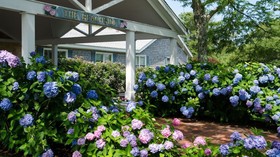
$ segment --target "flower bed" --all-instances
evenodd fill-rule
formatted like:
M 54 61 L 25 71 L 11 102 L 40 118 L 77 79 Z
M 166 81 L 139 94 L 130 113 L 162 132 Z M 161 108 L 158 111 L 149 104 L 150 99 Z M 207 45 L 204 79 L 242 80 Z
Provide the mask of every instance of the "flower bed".
M 172 124 L 159 126 L 148 111 L 151 111 L 151 105 L 149 100 L 150 92 L 146 97 L 145 101 L 132 102 L 128 102 L 123 106 L 119 100 L 114 99 L 114 90 L 107 86 L 96 81 L 88 82 L 86 75 L 75 71 L 63 71 L 53 67 L 44 57 L 40 56 L 34 52 L 30 52 L 32 64 L 26 65 L 15 56 L 6 51 L 0 51 L 0 119 L 0 137 L 1 145 L 8 149 L 21 153 L 25 156 L 34 156 L 51 157 L 60 153 L 56 147 L 58 146 L 70 149 L 73 157 L 88 156 L 139 156 L 143 157 L 148 156 L 215 156 L 231 154 L 240 155 L 263 155 L 264 150 L 268 154 L 277 153 L 279 144 L 275 142 L 271 150 L 269 150 L 270 144 L 266 142 L 262 136 L 256 135 L 247 136 L 241 140 L 236 132 L 231 143 L 226 145 L 218 146 L 210 144 L 203 138 L 199 137 L 194 140 L 193 146 L 186 145 L 180 146 L 177 141 L 181 140 L 185 137 L 182 132 L 174 128 L 173 125 L 177 125 L 181 122 L 175 119 Z M 180 100 L 177 105 L 185 101 L 196 105 L 198 101 L 195 94 L 190 93 L 193 98 L 191 99 L 180 94 L 176 99 Z M 197 106 L 186 106 L 184 102 L 181 111 L 184 115 L 189 116 L 196 113 Z M 161 92 L 167 91 L 166 82 L 161 82 L 161 85 L 157 84 L 158 91 L 154 90 L 153 98 L 161 96 Z M 148 89 L 154 88 L 155 82 L 151 79 L 147 79 L 147 83 Z M 172 98 L 167 95 L 163 95 L 161 99 L 164 103 L 171 102 Z M 173 112 L 178 112 L 181 106 L 178 106 L 174 108 L 165 106 Z M 173 82 L 172 86 L 179 86 L 178 82 Z M 178 80 L 185 82 L 185 76 Z M 175 74 L 168 73 L 171 77 Z M 187 85 L 186 88 L 194 88 Z M 140 85 L 141 89 L 145 85 Z M 146 80 L 142 77 L 141 81 Z M 147 94 L 148 91 L 142 91 Z M 158 75 L 159 78 L 164 78 Z

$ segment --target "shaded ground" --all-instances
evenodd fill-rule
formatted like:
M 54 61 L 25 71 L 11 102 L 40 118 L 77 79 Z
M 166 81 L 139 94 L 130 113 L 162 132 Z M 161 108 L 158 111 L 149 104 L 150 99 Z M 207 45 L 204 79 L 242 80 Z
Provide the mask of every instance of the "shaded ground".
M 195 137 L 200 136 L 202 136 L 210 139 L 210 142 L 214 144 L 224 144 L 228 142 L 230 142 L 230 135 L 235 131 L 237 131 L 245 137 L 245 135 L 249 135 L 252 134 L 250 126 L 241 126 L 237 125 L 221 124 L 212 122 L 202 121 L 192 120 L 186 119 L 182 119 L 178 118 L 181 120 L 181 125 L 176 127 L 175 128 L 183 132 L 185 137 L 185 140 L 180 141 L 181 144 L 187 141 L 193 141 Z M 263 135 L 267 141 L 280 140 L 279 136 L 278 138 L 276 132 L 267 131 L 263 131 L 264 135 Z M 157 121 L 158 122 L 162 124 L 168 124 L 164 118 L 158 118 Z M 166 119 L 170 121 L 173 119 Z

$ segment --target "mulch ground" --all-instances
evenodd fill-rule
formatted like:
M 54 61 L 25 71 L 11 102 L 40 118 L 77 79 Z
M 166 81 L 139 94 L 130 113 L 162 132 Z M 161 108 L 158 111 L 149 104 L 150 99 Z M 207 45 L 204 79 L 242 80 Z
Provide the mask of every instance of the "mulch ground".
M 218 122 L 212 122 L 200 120 L 181 119 L 179 118 L 181 120 L 181 124 L 180 126 L 176 126 L 175 128 L 183 132 L 185 139 L 179 142 L 182 144 L 185 142 L 193 142 L 193 141 L 197 136 L 201 136 L 209 139 L 211 143 L 216 144 L 224 144 L 230 142 L 230 135 L 235 131 L 236 131 L 243 135 L 248 135 L 253 134 L 251 130 L 252 126 L 245 126 L 235 125 L 216 123 Z M 278 138 L 276 132 L 268 130 L 265 128 L 261 128 L 264 130 L 263 135 L 267 141 L 269 141 L 280 140 L 279 136 Z M 169 124 L 165 121 L 172 121 L 172 119 L 157 118 L 157 122 L 161 124 Z

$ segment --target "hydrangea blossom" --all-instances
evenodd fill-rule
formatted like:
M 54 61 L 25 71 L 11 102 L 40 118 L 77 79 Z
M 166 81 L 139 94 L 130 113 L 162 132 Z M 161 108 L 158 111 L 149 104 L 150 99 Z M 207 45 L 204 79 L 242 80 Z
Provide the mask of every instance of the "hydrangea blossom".
M 196 77 L 193 81 L 193 85 L 198 85 L 199 82 L 197 78 Z
M 202 100 L 203 98 L 204 100 L 205 96 L 203 92 L 202 92 L 198 94 L 198 98 Z
M 204 79 L 205 81 L 209 81 L 211 79 L 211 75 L 208 73 L 204 75 Z
M 175 126 L 179 126 L 181 123 L 180 119 L 176 118 L 175 117 L 172 121 L 172 125 Z
M 46 72 L 38 72 L 37 75 L 37 80 L 40 82 L 45 82 L 46 76 Z
M 179 76 L 178 79 L 179 83 L 183 83 L 185 81 L 185 77 L 183 76 Z
M 191 70 L 190 73 L 191 76 L 195 76 L 196 75 L 196 71 L 195 70 Z
M 233 132 L 230 136 L 230 138 L 232 142 L 237 141 L 243 140 L 242 139 L 242 138 L 240 134 L 241 133 L 234 131 L 236 132 Z
M 15 91 L 19 89 L 19 83 L 18 82 L 14 82 L 13 85 L 12 90 Z
M 73 128 L 69 128 L 71 129 L 68 129 L 67 134 L 73 134 L 74 133 L 74 129 Z
M 140 151 L 140 157 L 148 157 L 148 151 L 145 149 L 144 149 Z
M 72 92 L 73 92 L 77 95 L 81 94 L 82 93 L 82 89 L 80 85 L 75 83 L 76 84 L 73 84 L 72 88 Z
M 169 99 L 168 96 L 164 95 L 162 98 L 163 103 L 164 102 L 168 102 Z
M 16 56 L 9 52 L 5 50 L 0 50 L 0 64 L 5 64 L 7 62 L 10 67 L 13 68 L 18 66 L 21 65 L 20 59 Z
M 38 63 L 45 64 L 46 62 L 45 58 L 43 57 L 45 56 L 40 56 L 35 59 L 36 63 Z
M 139 156 L 140 152 L 138 148 L 139 147 L 133 147 L 131 151 L 129 152 L 133 155 L 132 156 L 136 157 L 134 156 Z
M 164 84 L 160 83 L 157 85 L 157 89 L 160 91 L 162 91 L 167 88 L 166 87 Z
M 205 138 L 204 138 L 200 136 L 199 136 L 197 137 L 196 137 L 193 143 L 194 143 L 194 146 L 197 146 L 202 145 L 202 146 L 206 145 L 206 141 Z
M 120 144 L 120 146 L 124 148 L 127 147 L 127 146 L 129 142 L 127 139 L 121 139 Z
M 86 140 L 85 138 L 79 138 L 77 141 L 77 145 L 84 145 Z
M 235 85 L 239 83 L 242 79 L 243 78 L 242 74 L 238 73 L 237 72 L 233 80 L 233 84 L 235 84 Z
M 142 80 L 146 80 L 146 76 L 144 72 L 141 72 L 139 75 L 139 79 Z
M 1 102 L 0 104 L 0 108 L 5 111 L 7 111 L 11 109 L 12 108 L 12 104 L 10 100 L 8 98 L 4 98 Z
M 121 136 L 119 131 L 115 130 L 111 132 L 113 133 L 111 134 L 114 138 L 119 137 Z
M 152 98 L 156 98 L 158 95 L 157 91 L 153 90 L 155 91 L 152 91 L 150 95 Z
M 26 76 L 27 80 L 33 80 L 36 76 L 36 72 L 34 71 L 29 71 L 27 74 L 27 78 Z
M 133 119 L 131 123 L 131 124 L 133 130 L 140 129 L 142 128 L 143 124 L 143 122 L 137 119 Z
M 149 78 L 146 82 L 146 86 L 149 87 L 153 87 L 155 84 L 153 80 Z
M 166 73 L 169 72 L 170 68 L 169 66 L 165 66 L 164 69 L 164 70 Z
M 273 148 L 268 150 L 267 150 L 265 154 L 269 157 L 276 157 L 280 156 L 280 149 Z
M 158 152 L 159 151 L 159 147 L 158 144 L 153 144 L 155 143 L 151 144 L 150 144 L 148 148 L 149 148 L 150 152 L 154 154 Z
M 59 90 L 57 86 L 57 82 L 46 82 L 43 86 L 43 90 L 46 97 L 48 98 L 52 98 L 57 96 L 59 92 Z
M 186 67 L 187 70 L 191 70 L 192 68 L 192 64 L 187 64 Z
M 161 129 L 161 134 L 166 138 L 168 138 L 171 134 L 170 128 L 168 127 L 164 128 L 162 131 Z
M 152 138 L 153 140 L 154 134 L 148 129 L 142 129 L 140 132 L 138 137 L 141 142 L 141 143 L 145 144 L 149 143 Z
M 94 100 L 98 99 L 98 95 L 95 90 L 89 90 L 87 93 L 87 98 L 90 99 L 94 99 Z
M 219 83 L 219 79 L 218 76 L 213 76 L 212 81 L 212 83 L 216 83 L 215 84 Z
M 72 157 L 82 157 L 82 155 L 79 151 L 75 151 L 74 153 L 73 151 Z
M 138 83 L 137 85 L 136 83 L 133 87 L 134 91 L 137 91 L 139 87 Z
M 32 115 L 30 114 L 25 114 L 27 115 L 23 115 L 25 116 L 19 120 L 20 125 L 24 127 L 32 126 L 33 124 L 34 119 Z
M 203 88 L 199 85 L 197 85 L 196 84 L 195 89 L 197 93 L 201 92 Z
M 204 154 L 207 156 L 210 156 L 212 153 L 211 149 L 207 148 L 204 150 Z
M 71 122 L 75 122 L 76 118 L 76 112 L 72 111 L 68 114 L 67 119 Z
M 214 88 L 213 91 L 213 95 L 215 96 L 219 96 L 220 94 L 220 89 L 218 88 Z
M 175 140 L 182 140 L 184 137 L 183 133 L 179 130 L 174 130 L 173 135 L 172 133 L 172 138 Z
M 259 86 L 253 86 L 249 88 L 251 89 L 250 90 L 251 94 L 258 94 L 261 90 Z
M 174 146 L 174 144 L 170 141 L 165 141 L 164 145 L 164 149 L 167 150 L 169 150 L 173 148 Z
M 239 92 L 239 98 L 241 101 L 245 101 L 249 99 L 250 99 L 251 95 L 247 94 L 249 93 L 243 89 L 240 89 Z
M 104 139 L 100 139 L 96 141 L 96 145 L 98 149 L 103 149 L 106 144 L 106 143 Z
M 169 85 L 172 89 L 173 88 L 176 86 L 176 82 L 172 81 L 169 83 Z
M 97 127 L 97 131 L 98 131 L 102 132 L 106 130 L 105 126 L 103 125 L 101 125 Z
M 220 153 L 225 156 L 228 155 L 229 155 L 230 151 L 229 153 L 229 146 L 226 144 L 224 144 L 220 146 L 219 149 Z
M 239 101 L 239 97 L 237 95 L 233 95 L 235 96 L 232 96 L 229 98 L 230 102 L 234 108 L 235 107 L 238 105 Z
M 43 153 L 41 157 L 53 157 L 54 155 L 53 151 L 50 149 L 49 149 Z
M 264 75 L 259 77 L 259 82 L 262 84 L 268 83 L 268 79 L 269 79 L 267 75 Z
M 127 112 L 131 112 L 132 110 L 136 108 L 136 103 L 132 101 L 131 101 L 127 103 L 126 110 Z
M 69 71 L 65 73 L 65 77 L 66 79 L 71 81 L 76 82 L 79 80 L 79 74 L 76 72 Z
M 250 135 L 250 136 L 244 139 L 244 143 L 243 145 L 246 149 L 250 150 L 249 149 L 257 148 L 255 149 L 264 149 L 267 145 L 267 143 L 263 136 L 258 136 Z
M 76 100 L 76 94 L 72 92 L 67 92 L 64 96 L 64 102 L 68 103 L 66 104 L 74 103 Z

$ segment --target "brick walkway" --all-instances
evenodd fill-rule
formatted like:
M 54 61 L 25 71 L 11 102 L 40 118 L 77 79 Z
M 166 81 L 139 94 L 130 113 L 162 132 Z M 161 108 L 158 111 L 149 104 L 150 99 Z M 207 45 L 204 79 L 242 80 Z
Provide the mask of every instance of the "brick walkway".
M 179 118 L 181 121 L 181 125 L 176 127 L 175 128 L 182 131 L 184 134 L 185 138 L 186 139 L 179 142 L 181 144 L 187 141 L 193 141 L 195 137 L 200 136 L 206 137 L 206 138 L 210 139 L 210 142 L 214 144 L 222 144 L 226 143 L 230 141 L 230 135 L 235 131 L 237 131 L 245 137 L 245 135 L 249 135 L 253 133 L 250 131 L 250 127 L 246 127 L 235 125 L 217 124 L 219 123 L 201 121 L 197 121 L 185 119 L 181 119 Z M 265 131 L 264 133 L 264 137 L 269 141 L 278 140 L 280 140 L 276 135 L 278 134 L 270 132 L 269 131 Z M 162 124 L 167 124 L 165 119 L 161 118 L 158 118 L 157 121 Z M 173 119 L 167 119 L 170 121 Z

